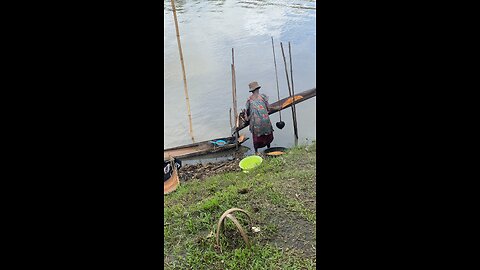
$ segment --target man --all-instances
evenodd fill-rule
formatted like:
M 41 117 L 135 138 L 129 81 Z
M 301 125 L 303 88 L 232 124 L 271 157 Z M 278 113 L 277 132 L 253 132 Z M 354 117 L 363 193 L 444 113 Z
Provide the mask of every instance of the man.
M 258 154 L 258 149 L 266 146 L 270 149 L 270 145 L 274 138 L 273 135 L 273 128 L 269 116 L 268 111 L 273 107 L 269 107 L 268 100 L 267 96 L 259 92 L 261 87 L 256 81 L 249 84 L 249 90 L 252 94 L 248 99 L 246 103 L 246 109 L 242 110 L 244 116 L 246 121 L 249 121 L 249 127 L 252 134 L 255 153 Z

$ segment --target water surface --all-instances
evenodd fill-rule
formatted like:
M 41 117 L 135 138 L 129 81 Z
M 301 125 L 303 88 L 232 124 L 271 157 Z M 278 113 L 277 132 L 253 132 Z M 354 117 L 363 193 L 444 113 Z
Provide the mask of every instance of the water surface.
M 279 43 L 283 41 L 288 64 L 288 42 L 291 41 L 295 89 L 296 93 L 316 87 L 316 1 L 298 1 L 253 0 L 247 1 L 229 0 L 219 1 L 175 1 L 185 64 L 195 140 L 201 141 L 230 136 L 229 110 L 232 105 L 231 48 L 235 48 L 235 59 L 238 105 L 240 111 L 244 106 L 249 95 L 248 82 L 257 81 L 262 85 L 261 93 L 268 95 L 271 103 L 277 100 L 274 63 L 270 36 L 274 37 L 281 98 L 288 96 L 284 64 Z M 164 7 L 164 148 L 191 143 L 182 73 L 170 0 L 164 0 Z M 297 105 L 297 114 L 300 143 L 316 139 L 316 97 Z M 292 116 L 291 109 L 282 110 L 282 119 L 287 125 L 280 131 L 274 126 L 279 119 L 278 113 L 271 116 L 275 139 L 271 146 L 291 147 L 294 143 Z M 253 148 L 252 139 L 246 141 L 245 146 Z M 252 137 L 247 127 L 241 132 Z

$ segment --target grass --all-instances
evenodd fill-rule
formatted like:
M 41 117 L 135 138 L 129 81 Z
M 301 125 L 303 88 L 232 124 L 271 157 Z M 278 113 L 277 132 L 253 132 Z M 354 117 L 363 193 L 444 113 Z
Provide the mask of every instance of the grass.
M 164 197 L 164 269 L 316 269 L 316 227 L 316 142 L 310 145 L 293 148 L 285 156 L 265 159 L 261 166 L 248 174 L 237 172 L 222 174 L 202 180 L 193 180 L 183 184 L 174 192 Z M 223 212 L 234 207 L 243 209 L 250 213 L 255 226 L 262 230 L 255 234 L 247 227 L 248 221 L 243 214 L 236 212 L 235 216 L 246 230 L 252 245 L 247 247 L 231 221 L 227 220 L 225 224 L 225 234 L 219 234 L 223 253 L 219 252 L 215 242 L 216 225 Z

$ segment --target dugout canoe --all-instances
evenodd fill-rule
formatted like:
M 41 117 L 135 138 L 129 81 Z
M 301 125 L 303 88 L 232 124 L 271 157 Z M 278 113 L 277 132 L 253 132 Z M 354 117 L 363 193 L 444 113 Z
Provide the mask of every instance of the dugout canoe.
M 204 155 L 223 151 L 234 148 L 236 147 L 235 138 L 233 135 L 232 137 L 220 138 L 215 139 L 176 147 L 172 148 L 164 149 L 164 160 L 168 160 L 172 158 L 186 158 Z M 238 139 L 238 144 L 240 145 L 248 139 L 245 135 L 240 135 Z
M 292 106 L 292 104 L 297 104 L 304 101 L 314 97 L 316 96 L 316 87 L 311 89 L 298 93 L 293 97 L 289 96 L 289 97 L 282 99 L 276 102 L 270 104 L 270 106 L 275 107 L 279 107 L 280 105 L 280 109 L 273 109 L 269 111 L 269 115 L 273 114 Z M 238 119 L 237 120 L 239 124 L 238 125 L 237 131 L 239 131 L 249 126 L 249 122 L 244 120 L 243 115 L 243 113 L 240 113 Z M 235 128 L 232 129 L 232 134 L 235 134 Z
M 180 183 L 179 179 L 178 172 L 175 166 L 174 166 L 172 175 L 171 176 L 168 180 L 164 181 L 164 195 L 168 194 L 176 190 Z

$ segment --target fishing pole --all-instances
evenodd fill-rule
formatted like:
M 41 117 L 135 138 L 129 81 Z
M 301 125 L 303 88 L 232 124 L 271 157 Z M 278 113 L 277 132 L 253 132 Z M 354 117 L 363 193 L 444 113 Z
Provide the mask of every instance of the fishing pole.
M 292 96 L 292 90 L 291 92 L 290 82 L 288 74 L 288 69 L 286 61 L 286 59 L 282 42 L 280 42 L 282 53 L 283 58 L 284 62 L 288 88 L 290 97 L 294 100 L 294 96 Z M 292 110 L 292 117 L 294 128 L 294 134 L 297 138 L 298 131 L 297 133 L 294 117 L 295 115 L 294 108 L 294 107 L 295 106 L 291 106 Z M 297 142 L 297 140 L 294 141 Z M 293 105 L 293 101 L 292 104 Z
M 293 117 L 295 136 L 295 144 L 297 147 L 298 143 L 298 137 L 297 118 L 296 112 L 295 97 L 294 85 L 293 76 L 293 68 L 291 50 L 291 45 L 289 41 L 288 46 L 289 44 L 289 49 L 290 67 L 291 75 L 290 80 L 291 78 L 291 83 L 293 98 L 292 106 L 293 110 Z
M 271 37 L 273 54 L 275 70 L 276 82 L 277 92 L 278 100 L 280 100 L 279 88 L 278 77 L 277 67 L 276 62 L 276 58 L 275 54 L 273 37 Z M 281 112 L 281 108 L 279 111 L 280 121 L 276 123 L 276 125 L 279 129 L 283 129 L 284 125 L 285 127 L 285 122 L 282 121 Z
M 236 150 L 238 150 L 239 144 L 238 140 L 239 136 L 238 127 L 238 116 L 237 105 L 236 86 L 236 78 L 234 60 L 235 62 L 234 55 L 234 48 L 232 48 L 232 62 L 231 66 L 232 76 L 232 90 L 233 104 L 233 108 L 235 120 L 235 132 L 236 146 Z

